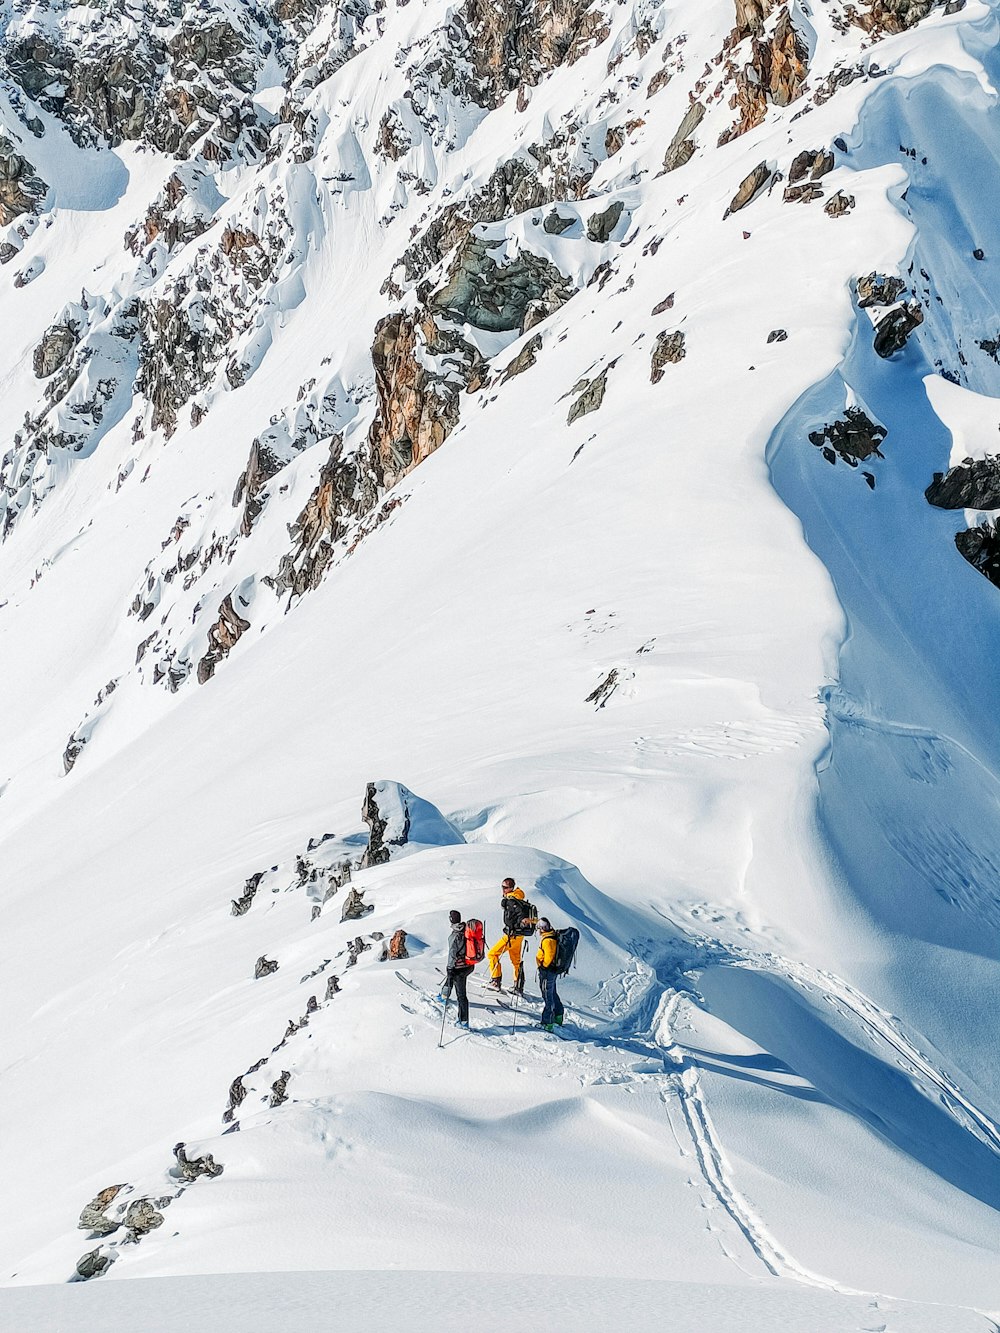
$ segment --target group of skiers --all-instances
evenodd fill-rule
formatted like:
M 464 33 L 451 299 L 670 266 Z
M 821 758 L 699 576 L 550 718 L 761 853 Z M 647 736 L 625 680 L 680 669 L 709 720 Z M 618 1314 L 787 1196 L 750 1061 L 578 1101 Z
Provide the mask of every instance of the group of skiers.
M 536 960 L 543 1003 L 540 1025 L 546 1032 L 563 1023 L 564 1007 L 556 988 L 557 978 L 568 970 L 580 933 L 573 927 L 557 932 L 546 917 L 540 916 L 513 879 L 508 877 L 502 883 L 503 934 L 485 956 L 489 959 L 491 978 L 487 988 L 502 992 L 502 957 L 507 953 L 513 972 L 512 992 L 519 995 L 524 992 L 524 971 L 522 953 L 525 940 L 538 929 L 540 937 Z M 454 989 L 458 1010 L 457 1027 L 469 1029 L 468 979 L 476 963 L 484 957 L 483 923 L 474 919 L 464 921 L 460 912 L 453 909 L 449 914 L 451 929 L 445 980 L 440 997 L 446 1006 Z

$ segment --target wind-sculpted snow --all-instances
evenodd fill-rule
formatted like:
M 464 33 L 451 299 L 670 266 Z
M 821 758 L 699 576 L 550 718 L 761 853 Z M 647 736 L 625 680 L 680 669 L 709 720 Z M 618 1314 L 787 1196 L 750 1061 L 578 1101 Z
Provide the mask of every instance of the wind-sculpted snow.
M 994 1054 L 999 986 L 996 508 L 1000 229 L 985 185 L 997 170 L 996 3 L 526 0 L 511 4 L 281 0 L 114 11 L 49 2 L 0 10 L 0 292 L 8 337 L 0 353 L 0 683 L 6 703 L 0 773 L 4 956 L 2 1282 L 120 1289 L 128 1279 L 270 1270 L 510 1273 L 510 1236 L 533 1227 L 528 1272 L 687 1287 L 695 1327 L 731 1327 L 735 1283 L 748 1327 L 984 1328 L 995 1304 L 1000 1102 Z M 484 963 L 471 980 L 472 1031 L 455 1030 L 439 999 L 452 908 L 501 933 L 500 881 L 511 874 L 552 923 L 582 931 L 563 1030 L 543 1034 L 529 939 L 527 1000 L 486 992 Z

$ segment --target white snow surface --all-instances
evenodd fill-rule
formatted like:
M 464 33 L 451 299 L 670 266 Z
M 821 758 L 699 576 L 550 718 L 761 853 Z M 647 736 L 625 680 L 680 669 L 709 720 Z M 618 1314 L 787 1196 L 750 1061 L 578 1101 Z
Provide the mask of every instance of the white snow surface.
M 489 113 L 442 91 L 436 138 L 407 108 L 402 52 L 433 47 L 453 6 L 433 1 L 388 7 L 360 51 L 306 95 L 318 128 L 315 158 L 239 163 L 197 186 L 214 227 L 176 252 L 138 264 L 122 243 L 177 165 L 156 151 L 77 147 L 53 117 L 22 147 L 51 188 L 41 220 L 0 275 L 4 451 L 40 396 L 31 351 L 82 290 L 94 365 L 125 365 L 114 406 L 81 452 L 43 464 L 0 551 L 0 903 L 2 907 L 0 1326 L 21 1329 L 244 1327 L 268 1314 L 279 1327 L 458 1328 L 456 1307 L 563 1328 L 987 1331 L 1000 1319 L 1000 731 L 996 703 L 1000 592 L 959 557 L 951 539 L 966 518 L 923 501 L 934 471 L 996 450 L 1000 365 L 976 341 L 998 336 L 1000 221 L 986 181 L 1000 156 L 996 0 L 975 0 L 874 45 L 825 5 L 793 6 L 812 49 L 811 91 L 838 62 L 867 70 L 815 105 L 771 106 L 762 125 L 716 149 L 733 116 L 713 62 L 733 24 L 731 0 L 628 0 L 608 8 L 610 39 Z M 395 491 L 404 502 L 357 542 L 345 538 L 321 586 L 290 604 L 267 587 L 338 429 L 357 449 L 374 414 L 371 331 L 396 302 L 380 291 L 415 227 L 572 119 L 599 163 L 584 198 L 555 205 L 584 224 L 548 236 L 542 207 L 487 228 L 508 247 L 547 256 L 581 291 L 543 324 L 537 365 L 462 398 L 459 426 Z M 219 370 L 199 395 L 203 422 L 134 435 L 129 360 L 110 329 L 120 303 L 168 284 L 230 223 L 265 217 L 281 189 L 288 260 L 237 336 L 247 379 L 235 388 Z M 562 1032 L 542 1033 L 532 966 L 523 1005 L 487 994 L 485 962 L 470 983 L 471 1032 L 438 1002 L 451 907 L 484 920 L 493 942 L 507 874 L 554 923 L 582 931 Z M 845 217 L 782 200 L 783 181 L 724 219 L 739 183 L 760 160 L 786 173 L 795 153 L 842 141 L 823 189 L 855 198 Z M 895 358 L 877 358 L 851 283 L 866 272 L 897 274 L 927 300 L 924 324 Z M 153 630 L 168 661 L 194 663 L 228 594 L 251 624 L 210 681 L 167 691 L 135 649 Z M 889 431 L 869 490 L 858 469 L 826 463 L 807 435 L 856 402 Z M 283 462 L 252 535 L 237 540 L 232 494 L 253 440 L 268 431 Z M 81 1209 L 108 1185 L 124 1186 L 108 1210 L 149 1198 L 165 1220 L 136 1245 L 77 1228 Z M 664 176 L 661 159 L 706 65 L 707 112 L 691 162 Z M 357 869 L 368 839 L 359 808 L 373 780 L 394 841 L 388 863 Z M 163 570 L 218 537 L 231 546 L 189 590 Z M 397 162 L 373 150 L 383 112 L 397 105 L 415 141 Z M 611 366 L 601 410 L 565 424 L 573 386 Z M 659 332 L 682 329 L 687 355 L 651 384 L 650 351 Z M 604 246 L 586 240 L 586 220 L 619 199 L 629 219 Z M 476 334 L 482 353 L 503 369 L 529 337 Z M 179 1179 L 175 1143 L 224 1167 L 216 1178 Z M 327 894 L 344 863 L 372 911 L 342 923 L 346 884 Z M 97 1247 L 114 1262 L 98 1281 L 71 1283 L 79 1256 Z M 646 98 L 668 40 L 677 54 L 670 84 Z M 281 93 L 268 66 L 254 97 L 272 113 Z M 409 958 L 382 962 L 383 942 L 405 929 Z M 640 120 L 605 161 L 605 130 Z M 156 606 L 143 625 L 128 610 L 143 588 Z M 69 774 L 61 758 L 71 733 L 87 743 Z M 646 22 L 659 40 L 644 54 L 632 40 Z M 260 873 L 246 914 L 230 909 Z M 237 1077 L 246 1096 L 224 1120 Z M 615 671 L 604 703 L 586 700 Z

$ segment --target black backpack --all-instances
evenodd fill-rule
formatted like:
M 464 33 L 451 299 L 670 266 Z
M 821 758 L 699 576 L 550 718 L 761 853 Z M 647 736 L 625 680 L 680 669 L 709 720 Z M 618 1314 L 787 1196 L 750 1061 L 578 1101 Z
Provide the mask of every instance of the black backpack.
M 518 899 L 507 895 L 502 901 L 505 933 L 510 937 L 526 937 L 534 934 L 537 917 L 537 908 L 526 900 Z
M 567 927 L 555 931 L 556 941 L 556 954 L 550 971 L 558 975 L 565 975 L 573 964 L 580 936 L 579 930 L 575 927 Z

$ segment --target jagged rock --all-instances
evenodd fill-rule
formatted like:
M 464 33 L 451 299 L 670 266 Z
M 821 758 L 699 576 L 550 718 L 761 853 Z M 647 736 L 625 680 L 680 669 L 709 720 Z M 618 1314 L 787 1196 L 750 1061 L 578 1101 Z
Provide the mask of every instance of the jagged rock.
M 774 8 L 775 0 L 735 0 L 736 16 L 736 24 L 733 36 L 738 43 L 748 36 L 762 31 L 766 20 Z
M 779 342 L 787 340 L 788 335 L 786 330 L 782 329 L 775 329 L 769 333 L 766 341 L 769 345 L 775 342 Z
M 585 700 L 586 702 L 595 704 L 596 709 L 603 709 L 620 684 L 618 668 L 612 668 Z
M 444 326 L 430 312 L 410 314 L 398 313 L 384 317 L 376 328 L 372 352 L 379 406 L 368 437 L 370 460 L 380 489 L 387 489 L 441 446 L 458 422 L 460 392 L 480 370 L 482 360 L 478 351 L 455 330 Z M 442 370 L 434 368 L 439 358 Z
M 694 154 L 696 145 L 692 136 L 700 125 L 705 115 L 705 107 L 700 101 L 693 101 L 685 114 L 666 151 L 663 163 L 663 170 L 668 173 L 687 163 Z
M 43 335 L 33 354 L 33 371 L 36 378 L 42 379 L 50 377 L 68 361 L 79 339 L 79 330 L 74 323 L 52 324 Z
M 87 738 L 71 734 L 62 756 L 65 774 L 69 774 L 84 749 Z
M 349 892 L 343 906 L 341 916 L 341 922 L 360 919 L 374 910 L 374 905 L 364 903 L 364 892 L 353 888 Z M 382 860 L 370 862 L 369 864 L 380 864 Z M 388 850 L 385 854 L 384 860 L 388 860 Z
M 240 474 L 233 498 L 233 506 L 237 507 L 244 500 L 244 510 L 239 530 L 243 536 L 249 536 L 255 521 L 263 507 L 263 502 L 258 498 L 268 481 L 279 472 L 284 465 L 284 461 L 275 454 L 258 438 L 252 443 L 246 469 Z
M 16 150 L 12 141 L 0 134 L 0 226 L 7 226 L 21 216 L 35 211 L 38 205 L 47 193 L 48 187 L 35 173 L 33 165 Z
M 290 1071 L 282 1070 L 279 1078 L 274 1081 L 271 1086 L 271 1096 L 269 1100 L 269 1107 L 276 1108 L 288 1100 L 287 1093 L 287 1085 L 291 1076 Z
M 724 216 L 724 218 L 746 207 L 756 196 L 770 180 L 772 173 L 766 162 L 761 162 L 745 177 L 733 198 Z
M 217 664 L 224 659 L 241 636 L 250 628 L 250 624 L 238 614 L 233 606 L 231 595 L 227 595 L 219 607 L 219 619 L 209 631 L 208 637 L 209 645 L 208 650 L 198 663 L 197 676 L 199 684 L 203 684 L 212 678 Z
M 378 786 L 375 782 L 367 783 L 366 793 L 362 808 L 362 818 L 369 828 L 369 842 L 361 862 L 361 867 L 383 864 L 390 859 L 390 849 L 385 844 L 385 835 L 389 824 L 390 814 L 383 815 L 380 809 Z M 407 839 L 410 826 L 409 810 L 404 798 L 402 819 L 397 819 L 399 826 L 394 832 L 396 845 L 404 845 Z M 393 807 L 393 814 L 397 813 Z
M 667 364 L 674 364 L 680 362 L 686 354 L 685 335 L 682 331 L 664 331 L 659 334 L 651 356 L 651 382 L 655 384 L 663 378 L 664 368 Z
M 77 1262 L 75 1271 L 78 1280 L 86 1281 L 99 1276 L 106 1272 L 114 1261 L 114 1254 L 102 1252 L 99 1247 L 82 1256 Z
M 624 209 L 624 204 L 621 200 L 613 202 L 602 212 L 591 215 L 587 222 L 586 227 L 588 239 L 596 243 L 606 243 L 610 240 Z M 559 277 L 564 283 L 565 281 L 560 273 Z
M 813 445 L 823 450 L 825 457 L 833 463 L 838 455 L 851 466 L 872 456 L 883 457 L 879 447 L 887 436 L 886 428 L 872 421 L 860 407 L 848 407 L 845 412 L 845 417 L 827 425 L 820 431 L 811 432 L 808 437 Z
M 380 122 L 375 144 L 375 151 L 396 162 L 407 153 L 413 145 L 413 141 L 402 120 L 396 107 L 390 107 L 384 114 Z
M 560 235 L 574 226 L 576 217 L 562 217 L 554 207 L 546 216 L 543 221 L 543 229 L 547 234 Z
M 500 383 L 503 384 L 535 365 L 537 354 L 541 349 L 543 341 L 541 335 L 536 335 L 528 340 L 504 370 L 500 378 Z
M 371 945 L 360 936 L 348 942 L 348 953 L 349 955 L 347 965 L 348 968 L 356 964 L 361 953 L 370 949 Z
M 841 217 L 855 207 L 855 198 L 846 194 L 840 189 L 836 194 L 832 196 L 825 206 L 824 211 L 829 217 Z
M 907 30 L 923 20 L 936 7 L 943 4 L 946 0 L 863 0 L 867 10 L 859 12 L 853 5 L 847 7 L 847 14 L 852 21 L 876 37 L 894 34 Z M 964 7 L 964 0 L 954 1 L 945 5 L 946 12 L 953 13 Z
M 135 384 L 136 390 L 148 398 L 152 406 L 152 430 L 163 429 L 168 438 L 175 431 L 180 407 L 209 383 L 213 371 L 226 351 L 232 316 L 214 299 L 199 295 L 187 306 L 180 304 L 187 296 L 182 285 L 173 291 L 173 299 L 161 298 L 143 305 L 143 316 L 139 331 L 139 369 Z
M 803 150 L 793 159 L 788 172 L 788 178 L 790 185 L 803 180 L 808 176 L 809 181 L 817 181 L 832 170 L 834 165 L 833 153 L 825 150 Z
M 240 898 L 231 901 L 231 912 L 234 917 L 242 916 L 248 911 L 265 872 L 261 871 L 250 876 L 246 881 L 244 891 Z
M 548 260 L 525 251 L 500 266 L 488 253 L 497 243 L 471 234 L 461 247 L 448 272 L 445 284 L 428 299 L 431 312 L 445 312 L 488 332 L 525 331 L 525 317 L 528 306 L 541 300 L 552 314 L 573 296 L 575 290 L 569 280 Z M 620 214 L 623 205 L 616 204 L 609 211 L 616 209 L 614 222 Z
M 413 282 L 424 275 L 454 249 L 466 241 L 475 225 L 493 223 L 545 205 L 562 195 L 557 185 L 543 185 L 536 170 L 521 159 L 512 159 L 499 164 L 481 189 L 443 208 L 413 244 L 406 249 L 399 260 L 408 281 Z
M 610 36 L 610 25 L 592 0 L 527 0 L 515 8 L 492 0 L 466 0 L 454 14 L 446 36 L 447 47 L 468 61 L 469 71 L 465 75 L 456 65 L 448 72 L 458 83 L 458 90 L 488 110 L 498 107 L 509 93 L 536 85 L 547 73 L 565 63 L 571 64 Z
M 222 1174 L 224 1167 L 216 1163 L 212 1154 L 206 1154 L 194 1159 L 189 1159 L 186 1154 L 186 1145 L 183 1141 L 175 1145 L 173 1150 L 177 1165 L 172 1169 L 173 1173 L 186 1181 L 193 1181 L 201 1176 L 216 1177 Z
M 808 203 L 823 197 L 824 191 L 821 185 L 813 182 L 804 182 L 786 187 L 783 193 L 784 202 L 795 202 Z
M 162 1225 L 164 1220 L 163 1215 L 157 1211 L 152 1202 L 148 1197 L 132 1201 L 124 1218 L 124 1225 L 132 1234 L 136 1238 L 143 1236 Z
M 1000 526 L 995 520 L 971 529 L 955 534 L 955 545 L 965 559 L 996 586 L 1000 587 Z
M 223 1114 L 223 1123 L 232 1123 L 236 1112 L 248 1094 L 247 1090 L 243 1083 L 243 1075 L 234 1079 L 230 1087 L 228 1105 Z
M 254 978 L 259 979 L 269 975 L 278 970 L 279 965 L 277 961 L 273 960 L 268 960 L 265 955 L 261 955 L 258 959 L 255 965 Z
M 378 493 L 378 483 L 373 471 L 368 469 L 362 460 L 344 456 L 342 434 L 331 437 L 328 459 L 320 470 L 318 485 L 289 531 L 295 543 L 291 553 L 284 557 L 279 570 L 271 582 L 277 591 L 287 591 L 298 597 L 318 586 L 333 557 L 335 544 L 345 535 L 354 519 L 367 512 L 374 506 Z
M 911 332 L 922 324 L 924 317 L 923 311 L 919 303 L 915 301 L 894 308 L 881 318 L 875 327 L 874 349 L 879 356 L 887 359 L 904 347 Z
M 580 390 L 579 397 L 574 401 L 569 410 L 566 424 L 571 424 L 580 417 L 598 410 L 602 403 L 606 388 L 608 375 L 613 363 L 603 370 L 592 380 L 583 379 L 574 388 L 574 392 Z
M 325 997 L 326 1000 L 330 1000 L 335 994 L 340 992 L 339 978 L 335 975 L 331 975 L 328 979 Z
M 933 481 L 925 492 L 925 496 L 929 503 L 939 508 L 987 510 L 1000 509 L 1000 455 L 991 455 L 979 460 L 967 458 L 960 464 L 950 468 L 946 473 L 935 472 Z
M 656 316 L 664 312 L 673 308 L 675 300 L 675 294 L 671 293 L 655 305 L 650 312 L 652 316 Z
M 110 1234 L 118 1229 L 121 1223 L 105 1216 L 105 1211 L 125 1186 L 119 1184 L 109 1186 L 100 1191 L 82 1211 L 78 1224 L 79 1229 L 91 1231 L 102 1236 Z
M 389 943 L 387 953 L 387 959 L 393 961 L 400 961 L 409 957 L 408 951 L 406 947 L 407 932 L 401 928 L 394 932 Z
M 883 305 L 893 305 L 905 288 L 905 282 L 898 277 L 881 275 L 873 272 L 858 279 L 856 285 L 858 304 L 860 308 Z
M 771 36 L 767 37 L 758 18 L 762 12 L 770 13 L 771 6 L 769 2 L 765 12 L 763 5 L 737 7 L 737 27 L 733 35 L 734 43 L 751 33 L 750 62 L 735 72 L 736 90 L 729 104 L 739 111 L 738 123 L 720 137 L 720 143 L 724 143 L 759 125 L 765 117 L 768 105 L 786 106 L 801 96 L 802 88 L 808 73 L 808 48 L 792 23 L 788 7 L 782 9 Z M 741 34 L 741 23 L 752 24 Z

